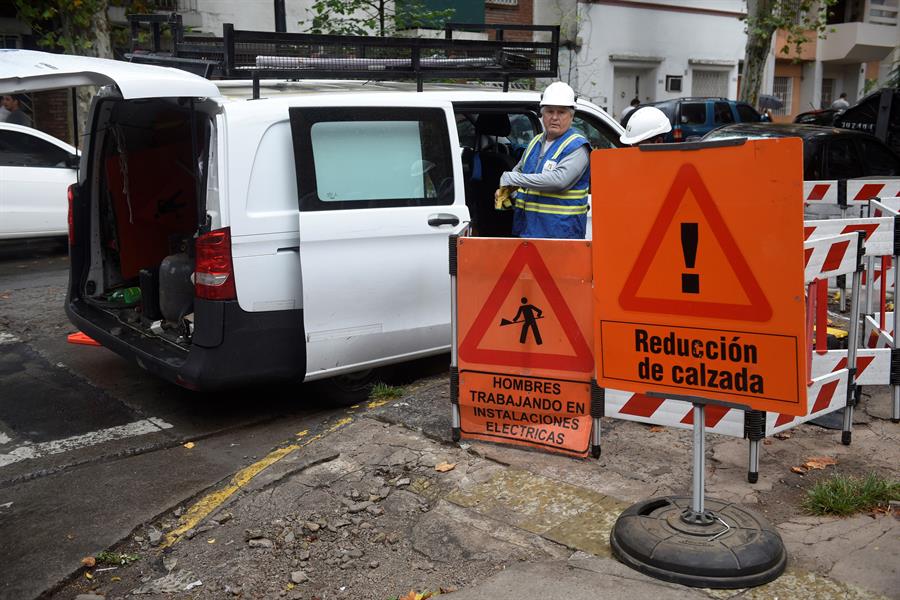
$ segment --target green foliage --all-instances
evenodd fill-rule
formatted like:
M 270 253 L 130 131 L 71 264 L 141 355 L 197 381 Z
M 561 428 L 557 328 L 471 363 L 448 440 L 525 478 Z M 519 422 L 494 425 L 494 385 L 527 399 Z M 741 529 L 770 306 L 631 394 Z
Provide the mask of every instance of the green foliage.
M 876 474 L 870 474 L 863 478 L 834 474 L 828 479 L 818 483 L 809 491 L 803 503 L 803 508 L 813 515 L 824 515 L 828 514 L 845 516 L 858 512 L 871 510 L 886 505 L 891 501 L 900 500 L 900 482 L 890 481 Z
M 761 77 L 775 31 L 780 29 L 786 31 L 786 43 L 776 52 L 780 55 L 790 55 L 792 47 L 798 56 L 803 45 L 808 42 L 810 33 L 824 39 L 830 28 L 826 23 L 830 8 L 838 0 L 748 0 L 748 13 L 746 17 L 747 46 L 744 67 L 744 76 L 742 80 L 741 99 L 756 106 L 761 82 Z
M 384 401 L 397 399 L 404 395 L 405 391 L 402 387 L 392 386 L 381 382 L 377 382 L 370 393 L 370 399 L 375 400 L 380 400 Z
M 456 13 L 454 9 L 438 10 L 430 10 L 420 1 L 414 0 L 321 0 L 316 0 L 308 11 L 313 18 L 298 22 L 308 33 L 321 34 L 356 35 L 374 35 L 383 36 L 390 35 L 401 29 L 422 27 L 439 28 Z
M 71 54 L 82 54 L 93 46 L 93 34 L 92 23 L 93 15 L 101 10 L 106 10 L 108 0 L 13 0 L 17 13 L 17 17 L 29 25 L 37 37 L 39 45 L 51 50 L 60 49 Z

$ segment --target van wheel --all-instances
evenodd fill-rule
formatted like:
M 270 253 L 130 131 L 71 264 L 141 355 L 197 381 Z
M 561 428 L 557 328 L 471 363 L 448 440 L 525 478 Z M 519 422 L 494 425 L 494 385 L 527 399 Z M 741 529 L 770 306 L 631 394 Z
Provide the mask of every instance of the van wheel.
M 363 371 L 346 374 L 320 381 L 320 390 L 326 402 L 334 406 L 349 406 L 363 402 L 367 400 L 377 380 L 376 377 L 377 373 L 375 368 Z

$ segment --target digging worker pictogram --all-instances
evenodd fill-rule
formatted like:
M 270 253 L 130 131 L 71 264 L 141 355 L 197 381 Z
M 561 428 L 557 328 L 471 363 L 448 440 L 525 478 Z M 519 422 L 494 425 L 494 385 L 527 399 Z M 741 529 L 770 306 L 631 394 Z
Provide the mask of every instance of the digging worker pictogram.
M 537 320 L 543 318 L 541 309 L 528 303 L 527 297 L 521 297 L 522 306 L 520 306 L 513 320 L 501 319 L 500 325 L 504 326 L 516 323 L 522 323 L 522 328 L 519 341 L 522 345 L 526 343 L 528 330 L 531 329 L 535 341 L 537 345 L 542 345 L 542 340 L 539 329 L 537 324 Z

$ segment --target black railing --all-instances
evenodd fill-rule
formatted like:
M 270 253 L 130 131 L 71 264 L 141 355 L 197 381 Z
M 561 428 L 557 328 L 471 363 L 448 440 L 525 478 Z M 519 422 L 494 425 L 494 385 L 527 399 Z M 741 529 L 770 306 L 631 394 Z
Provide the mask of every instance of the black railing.
M 158 42 L 150 53 L 133 52 L 130 58 L 136 61 L 162 63 L 195 71 L 197 64 L 210 65 L 209 75 L 232 79 L 309 79 L 416 80 L 420 91 L 427 79 L 476 79 L 502 81 L 506 90 L 511 79 L 556 77 L 558 68 L 559 26 L 447 24 L 444 38 L 348 36 L 236 30 L 232 24 L 223 25 L 223 38 L 208 38 L 183 35 L 180 19 L 173 24 L 174 50 L 169 54 L 160 52 Z M 504 41 L 504 31 L 519 31 L 549 34 L 550 41 Z M 454 32 L 467 30 L 495 31 L 496 40 L 453 39 Z M 146 15 L 131 15 L 138 22 L 160 23 L 164 21 L 137 19 Z

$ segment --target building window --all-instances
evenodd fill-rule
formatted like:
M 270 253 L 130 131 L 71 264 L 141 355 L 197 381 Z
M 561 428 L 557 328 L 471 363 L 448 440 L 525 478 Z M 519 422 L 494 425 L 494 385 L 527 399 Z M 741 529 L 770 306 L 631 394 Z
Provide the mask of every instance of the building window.
M 673 92 L 680 93 L 682 90 L 682 76 L 666 75 L 666 86 L 665 88 L 667 92 Z
M 792 99 L 793 81 L 791 77 L 774 77 L 773 94 L 783 102 L 783 107 L 773 110 L 773 114 L 777 116 L 786 116 L 791 114 L 792 110 Z
M 518 6 L 518 0 L 485 0 L 485 5 L 492 5 L 512 7 Z

